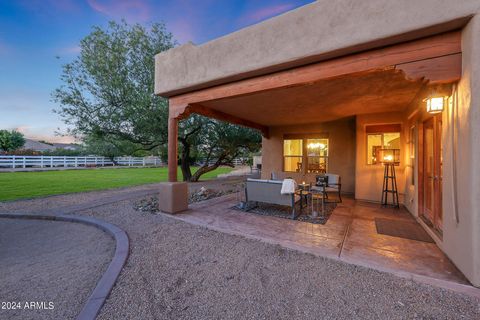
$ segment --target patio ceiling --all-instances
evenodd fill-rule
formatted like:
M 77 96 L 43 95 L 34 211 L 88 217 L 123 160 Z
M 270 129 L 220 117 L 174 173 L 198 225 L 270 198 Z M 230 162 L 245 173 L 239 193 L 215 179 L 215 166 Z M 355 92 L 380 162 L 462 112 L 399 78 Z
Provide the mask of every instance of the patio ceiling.
M 423 80 L 413 81 L 406 79 L 404 72 L 391 68 L 386 70 L 371 70 L 318 81 L 296 86 L 269 90 L 250 94 L 203 102 L 202 106 L 210 109 L 265 126 L 277 126 L 295 124 L 302 124 L 329 121 L 358 114 L 404 111 L 426 84 Z

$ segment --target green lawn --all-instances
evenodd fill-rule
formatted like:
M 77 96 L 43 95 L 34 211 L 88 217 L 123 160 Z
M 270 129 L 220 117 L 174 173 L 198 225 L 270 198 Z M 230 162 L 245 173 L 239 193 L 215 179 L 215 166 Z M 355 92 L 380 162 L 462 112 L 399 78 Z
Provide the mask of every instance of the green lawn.
M 106 189 L 161 182 L 167 180 L 167 168 L 124 168 L 120 169 L 97 169 L 31 172 L 16 172 L 0 173 L 0 201 L 12 200 L 24 198 L 29 198 L 68 193 Z M 210 179 L 214 178 L 219 174 L 231 172 L 232 168 L 222 167 L 216 170 L 203 175 L 201 179 Z M 181 171 L 179 170 L 179 181 L 181 181 Z M 197 169 L 193 167 L 193 172 Z

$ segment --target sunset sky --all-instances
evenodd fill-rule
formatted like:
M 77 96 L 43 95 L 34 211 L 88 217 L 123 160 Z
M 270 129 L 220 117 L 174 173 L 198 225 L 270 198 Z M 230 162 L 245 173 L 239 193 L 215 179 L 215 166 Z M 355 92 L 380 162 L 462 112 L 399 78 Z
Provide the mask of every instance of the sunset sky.
M 163 1 L 139 0 L 0 0 L 0 129 L 17 129 L 24 133 L 26 137 L 59 142 L 71 141 L 70 137 L 55 136 L 58 127 L 61 133 L 65 128 L 59 117 L 51 111 L 57 107 L 51 100 L 51 92 L 60 85 L 61 65 L 71 61 L 79 52 L 78 42 L 90 32 L 93 25 L 105 26 L 108 21 L 125 19 L 128 23 L 140 23 L 147 26 L 153 22 L 164 21 L 179 43 L 190 41 L 200 44 L 314 1 L 310 0 L 167 0 Z

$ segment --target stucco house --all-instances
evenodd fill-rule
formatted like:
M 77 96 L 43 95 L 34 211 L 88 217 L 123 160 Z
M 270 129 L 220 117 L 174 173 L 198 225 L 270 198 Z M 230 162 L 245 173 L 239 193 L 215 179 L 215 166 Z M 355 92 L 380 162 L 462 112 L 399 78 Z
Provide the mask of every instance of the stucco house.
M 199 46 L 189 43 L 159 54 L 155 58 L 156 72 L 155 93 L 169 99 L 169 181 L 176 182 L 177 173 L 177 123 L 194 113 L 257 129 L 263 134 L 262 177 L 268 179 L 272 173 L 293 176 L 299 180 L 311 180 L 320 172 L 333 172 L 342 176 L 342 191 L 358 199 L 380 202 L 384 169 L 381 153 L 385 149 L 398 151 L 397 179 L 400 201 L 434 239 L 437 244 L 475 286 L 480 286 L 480 70 L 480 0 L 446 0 L 400 1 L 378 0 L 359 1 L 345 0 L 320 0 L 313 3 Z M 175 183 L 166 187 L 175 188 Z

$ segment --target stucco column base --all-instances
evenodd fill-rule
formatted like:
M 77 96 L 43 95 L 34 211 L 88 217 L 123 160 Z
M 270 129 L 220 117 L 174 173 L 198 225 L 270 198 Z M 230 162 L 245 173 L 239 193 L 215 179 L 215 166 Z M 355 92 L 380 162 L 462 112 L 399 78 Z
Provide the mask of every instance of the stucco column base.
M 188 209 L 188 184 L 184 182 L 166 182 L 160 184 L 159 191 L 159 210 L 163 212 L 170 213 L 174 214 Z

